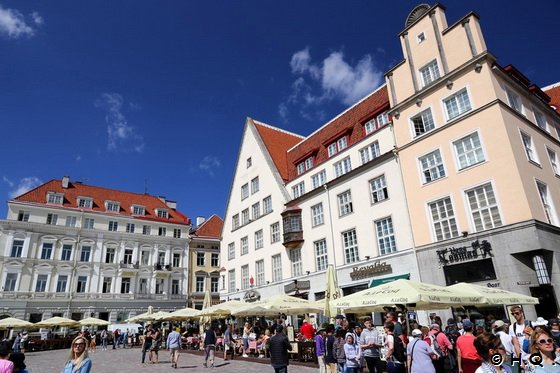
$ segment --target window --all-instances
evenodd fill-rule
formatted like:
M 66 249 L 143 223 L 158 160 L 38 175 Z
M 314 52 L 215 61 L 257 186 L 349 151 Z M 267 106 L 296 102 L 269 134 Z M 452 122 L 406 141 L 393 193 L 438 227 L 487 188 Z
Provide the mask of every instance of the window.
M 312 168 L 314 164 L 313 158 L 312 156 L 305 159 L 305 160 L 297 164 L 296 169 L 297 167 L 297 174 L 300 175 L 304 173 L 306 171 Z
M 538 161 L 535 150 L 534 149 L 532 140 L 531 136 L 523 132 L 521 132 L 522 141 L 526 152 L 527 158 L 531 161 L 538 163 Z
M 263 215 L 267 214 L 271 212 L 272 212 L 272 203 L 271 196 L 269 196 L 263 199 Z
M 242 185 L 241 188 L 241 200 L 248 198 L 249 194 L 249 186 L 247 182 L 246 184 Z
M 263 231 L 262 229 L 255 232 L 255 250 L 257 250 L 263 248 Z
M 270 228 L 271 236 L 271 243 L 279 242 L 281 233 L 280 232 L 280 227 L 279 222 L 278 222 L 271 224 Z
M 376 123 L 375 118 L 372 118 L 372 119 L 364 123 L 364 130 L 366 135 L 368 135 L 372 133 L 376 130 Z
M 556 224 L 556 213 L 553 205 L 549 195 L 547 185 L 541 182 L 537 181 L 537 187 L 541 201 L 543 205 L 544 210 L 547 221 L 550 224 Z
M 82 246 L 81 248 L 80 257 L 80 261 L 83 262 L 89 262 L 90 258 L 91 250 L 91 246 Z
M 141 264 L 144 265 L 149 265 L 150 257 L 150 251 L 146 250 L 143 250 L 141 253 Z
M 241 267 L 241 289 L 243 290 L 249 288 L 249 269 L 248 265 L 244 265 L 242 266 Z
M 249 249 L 248 244 L 248 237 L 246 236 L 241 238 L 241 255 L 245 255 L 248 254 Z
M 388 190 L 384 174 L 374 179 L 370 180 L 370 187 L 371 199 L 372 203 L 376 203 L 388 199 Z
M 76 293 L 82 293 L 86 292 L 87 278 L 86 276 L 78 276 L 77 283 Z
M 53 243 L 43 243 L 41 253 L 41 259 L 45 259 L 47 260 L 51 259 L 52 251 L 53 247 Z
M 459 169 L 463 169 L 484 161 L 485 161 L 485 158 L 479 136 L 477 132 L 476 132 L 453 142 L 453 144 L 459 166 Z
M 289 251 L 290 263 L 291 261 L 292 277 L 294 277 L 301 276 L 303 271 L 302 270 L 302 263 L 301 248 L 294 248 Z
M 150 235 L 151 233 L 151 226 L 147 225 L 143 225 L 142 230 L 142 234 L 145 235 Z
M 174 228 L 173 233 L 173 237 L 176 238 L 181 238 L 182 233 L 181 229 L 177 228 Z
M 199 253 L 201 252 L 197 253 L 197 266 L 204 266 L 205 264 L 205 253 Z
M 317 241 L 314 242 L 315 255 L 316 259 L 315 261 L 316 263 L 316 270 L 319 271 L 326 270 L 328 263 L 327 248 L 326 241 L 327 240 L 324 239 Z
M 133 250 L 134 249 L 125 249 L 124 254 L 123 263 L 126 264 L 132 264 Z
M 156 209 L 158 219 L 159 218 L 168 218 L 168 211 L 165 209 Z
M 309 157 L 304 161 L 305 163 L 305 169 L 308 170 L 312 168 L 314 164 L 313 157 Z
M 118 202 L 110 201 L 106 201 L 106 210 L 109 212 L 119 212 L 120 210 L 120 203 Z
M 138 289 L 139 294 L 147 294 L 148 292 L 148 280 L 145 278 L 140 278 L 139 281 L 139 291 Z
M 331 157 L 343 150 L 347 147 L 347 140 L 346 136 L 344 136 L 340 138 L 335 142 L 331 143 L 327 148 L 328 152 L 328 156 Z
M 213 293 L 217 293 L 219 288 L 219 277 L 212 277 L 210 280 L 210 291 Z
M 428 85 L 440 77 L 440 74 L 437 62 L 435 59 L 428 64 L 422 68 L 420 69 L 420 73 L 423 83 L 424 87 Z
M 163 292 L 165 288 L 165 279 L 161 278 L 156 278 L 155 283 L 155 294 L 163 294 Z
M 62 246 L 61 259 L 63 261 L 69 261 L 71 260 L 72 246 L 73 245 L 65 244 Z
M 48 275 L 44 274 L 40 274 L 39 276 L 38 274 L 35 290 L 35 292 L 45 292 L 48 279 Z
M 501 226 L 502 222 L 493 189 L 491 184 L 488 183 L 481 186 L 468 190 L 465 192 L 472 216 L 475 230 L 476 232 Z
M 171 294 L 175 295 L 180 294 L 180 283 L 178 279 L 172 279 L 171 290 Z
M 88 229 L 93 229 L 94 227 L 94 219 L 92 218 L 85 218 L 84 221 L 83 228 Z
M 422 170 L 423 182 L 425 184 L 443 177 L 445 177 L 445 172 L 443 163 L 439 149 L 419 158 L 420 165 Z
M 357 237 L 355 229 L 353 229 L 342 233 L 342 237 L 344 249 L 345 257 L 345 263 L 351 263 L 355 262 L 359 260 Z
M 15 291 L 18 277 L 18 274 L 16 273 L 7 273 L 4 287 L 4 291 Z
M 326 182 L 326 172 L 327 171 L 323 170 L 318 173 L 312 176 L 312 183 L 313 189 L 317 188 L 320 186 L 324 185 Z
M 50 213 L 47 215 L 46 224 L 51 225 L 57 225 L 57 222 L 58 216 L 59 215 Z
M 130 293 L 131 289 L 131 278 L 123 277 L 121 281 L 121 293 L 124 294 Z
M 59 275 L 57 280 L 57 284 L 56 291 L 58 293 L 66 292 L 68 277 L 67 275 Z
M 218 267 L 219 265 L 219 254 L 217 253 L 212 253 L 211 256 L 211 266 L 214 267 Z
M 272 282 L 277 282 L 282 280 L 282 274 L 281 255 L 279 254 L 272 256 Z
M 506 88 L 506 94 L 509 104 L 513 109 L 521 114 L 523 114 L 523 107 L 521 99 L 519 96 L 508 88 Z
M 115 255 L 115 248 L 110 247 L 106 249 L 105 263 L 114 263 Z
M 444 100 L 444 103 L 446 110 L 448 120 L 451 120 L 471 110 L 472 108 L 468 94 L 466 88 L 465 88 L 450 97 Z
M 78 207 L 91 209 L 92 207 L 92 199 L 90 198 L 78 197 Z
M 378 142 L 377 141 L 362 149 L 360 149 L 360 156 L 362 164 L 364 164 L 376 158 L 380 155 L 380 151 Z
M 239 214 L 235 214 L 232 218 L 232 229 L 234 230 L 238 228 L 239 228 Z
M 299 183 L 292 187 L 292 191 L 293 197 L 294 199 L 299 197 L 305 193 L 305 185 L 303 181 Z
M 417 39 L 417 43 L 419 44 L 426 40 L 426 37 L 424 32 L 420 32 L 422 33 L 418 34 Z
M 304 162 L 300 162 L 296 167 L 297 171 L 297 175 L 300 175 L 305 172 L 305 164 Z
M 339 215 L 339 216 L 343 216 L 353 212 L 353 207 L 351 193 L 349 190 L 338 195 Z
M 20 210 L 18 214 L 18 218 L 17 219 L 18 221 L 27 222 L 29 221 L 29 212 Z
M 236 243 L 232 242 L 228 244 L 228 260 L 231 260 L 235 258 L 235 244 Z
M 336 177 L 338 177 L 346 173 L 351 171 L 352 168 L 351 165 L 350 157 L 347 157 L 334 164 L 335 176 Z
M 134 205 L 132 207 L 132 214 L 135 215 L 145 215 L 145 208 L 144 206 Z
M 180 267 L 181 265 L 181 254 L 179 253 L 173 253 L 172 266 L 176 268 Z
M 252 159 L 250 156 L 248 159 L 247 157 L 246 164 L 246 168 L 250 168 L 252 165 Z
M 259 177 L 257 176 L 251 180 L 251 194 L 257 193 L 259 190 Z
M 320 225 L 324 223 L 324 218 L 322 202 L 318 204 L 311 207 L 312 222 L 312 226 L 314 227 Z
M 127 223 L 126 226 L 126 232 L 129 233 L 134 233 L 135 229 L 135 224 L 131 223 Z
M 548 127 L 546 118 L 543 113 L 535 109 L 533 109 L 533 111 L 535 118 L 536 123 L 538 127 L 548 132 Z
M 301 214 L 294 215 L 292 214 L 293 215 L 288 215 L 283 217 L 284 234 L 285 233 L 300 232 L 302 231 L 302 227 Z
M 242 212 L 242 225 L 248 224 L 249 222 L 249 209 L 244 209 Z
M 391 253 L 396 252 L 396 246 L 393 227 L 392 218 L 388 217 L 375 222 L 376 228 L 379 251 L 380 255 L 383 255 Z
M 236 284 L 235 273 L 235 269 L 233 269 L 228 271 L 228 291 L 231 292 L 237 291 L 236 290 Z
M 166 236 L 166 227 L 159 227 L 158 230 L 158 236 Z
M 547 151 L 551 165 L 553 171 L 555 175 L 560 175 L 559 173 L 558 162 L 556 152 L 552 150 L 549 148 L 547 148 Z
M 265 284 L 264 260 L 260 260 L 255 262 L 256 282 L 256 286 L 261 286 Z
M 253 220 L 258 219 L 260 216 L 260 202 L 258 202 L 252 205 L 252 212 Z
M 433 119 L 431 109 L 428 108 L 415 116 L 411 118 L 413 128 L 414 136 L 416 137 L 421 135 L 434 129 L 435 125 Z
M 456 237 L 459 235 L 452 204 L 451 199 L 448 197 L 433 202 L 428 204 L 432 220 L 436 240 L 439 241 Z
M 117 231 L 118 229 L 118 222 L 116 221 L 109 221 L 108 228 L 109 231 Z
M 62 205 L 63 203 L 64 195 L 61 193 L 48 192 L 47 195 L 47 203 L 52 204 Z
M 24 240 L 13 240 L 11 252 L 10 256 L 13 257 L 21 257 L 24 243 Z
M 376 119 L 377 119 L 378 127 L 380 128 L 388 124 L 389 123 L 389 119 L 388 112 L 384 112 L 380 114 L 379 114 Z
M 66 224 L 65 222 L 66 227 L 75 227 L 76 225 L 76 220 L 77 220 L 75 216 L 67 216 L 66 219 Z

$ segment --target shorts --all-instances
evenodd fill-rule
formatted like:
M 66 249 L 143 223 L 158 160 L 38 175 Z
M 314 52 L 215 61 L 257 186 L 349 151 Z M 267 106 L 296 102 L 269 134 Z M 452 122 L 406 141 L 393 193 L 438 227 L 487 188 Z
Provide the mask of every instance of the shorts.
M 170 347 L 170 352 L 173 359 L 176 360 L 178 358 L 179 354 L 179 347 L 172 347 L 171 349 Z

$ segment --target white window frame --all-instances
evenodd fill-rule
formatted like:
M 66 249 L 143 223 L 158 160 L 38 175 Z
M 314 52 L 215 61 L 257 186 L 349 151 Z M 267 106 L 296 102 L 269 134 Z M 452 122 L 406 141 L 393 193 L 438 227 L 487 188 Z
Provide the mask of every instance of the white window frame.
M 252 219 L 254 220 L 258 219 L 261 215 L 260 205 L 260 201 L 255 203 L 252 206 Z
M 241 255 L 241 256 L 246 255 L 249 253 L 249 249 L 248 236 L 245 236 L 240 239 Z
M 108 231 L 114 232 L 118 231 L 118 221 L 109 221 L 108 224 Z
M 256 193 L 260 190 L 260 186 L 259 177 L 257 176 L 251 180 L 251 194 L 255 194 Z
M 423 185 L 431 183 L 435 181 L 446 177 L 445 163 L 442 154 L 441 150 L 438 148 L 428 153 L 423 155 L 418 158 L 418 163 L 420 170 L 422 183 Z
M 425 32 L 420 32 L 417 36 L 417 38 L 416 36 L 417 44 L 420 44 L 426 40 L 426 37 Z
M 28 222 L 29 220 L 30 213 L 29 211 L 19 210 L 18 215 L 18 216 L 17 220 L 23 222 Z
M 377 125 L 378 129 L 379 129 L 390 123 L 388 112 L 389 111 L 386 111 L 376 116 Z
M 264 259 L 262 259 L 255 262 L 255 274 L 256 274 L 255 278 L 256 282 L 256 286 L 261 286 L 265 284 L 265 270 Z
M 272 206 L 272 200 L 271 196 L 268 196 L 263 199 L 263 215 L 270 213 L 273 211 Z
M 232 229 L 234 230 L 240 227 L 240 225 L 239 214 L 236 214 L 232 216 Z
M 377 127 L 376 120 L 376 118 L 371 118 L 371 119 L 365 122 L 364 125 L 364 131 L 366 136 L 376 131 Z
M 249 197 L 249 185 L 250 184 L 246 183 L 241 186 L 241 200 L 244 200 Z
M 295 199 L 299 197 L 304 194 L 305 194 L 305 182 L 303 181 L 293 186 L 292 189 L 293 199 Z
M 315 261 L 316 271 L 326 270 L 328 265 L 328 253 L 326 239 L 322 239 L 320 240 L 314 241 L 314 252 L 316 259 Z
M 335 173 L 335 177 L 339 177 L 351 171 L 352 171 L 351 161 L 350 156 L 347 156 L 333 165 Z
M 60 205 L 62 205 L 64 200 L 64 194 L 62 193 L 51 192 L 47 192 L 47 204 Z
M 434 119 L 432 107 L 427 107 L 427 108 L 419 112 L 412 116 L 409 120 L 412 138 L 416 138 L 424 135 L 432 131 L 436 128 L 435 119 Z M 421 118 L 422 122 L 422 131 L 416 132 L 416 126 L 414 121 Z M 429 113 L 429 119 L 427 116 Z
M 300 175 L 304 173 L 305 171 L 305 164 L 302 160 L 302 162 L 298 163 L 296 167 L 297 171 L 297 175 Z
M 278 222 L 276 222 L 270 225 L 271 243 L 275 243 L 280 241 L 281 240 L 280 223 Z
M 93 218 L 84 218 L 83 227 L 85 229 L 94 229 L 95 221 L 95 219 Z
M 228 291 L 231 293 L 237 291 L 236 286 L 236 278 L 235 269 L 232 269 L 228 271 Z
M 437 59 L 433 59 L 433 60 L 423 66 L 418 70 L 419 72 L 420 78 L 422 82 L 422 87 L 427 87 L 441 77 L 441 74 L 439 68 L 439 64 Z
M 322 202 L 312 206 L 311 207 L 312 227 L 314 227 L 325 224 L 324 223 L 324 211 L 323 207 Z
M 385 200 L 389 199 L 388 187 L 386 180 L 385 175 L 383 174 L 369 181 L 370 191 L 371 204 L 379 203 Z
M 361 162 L 362 162 L 362 165 L 367 163 L 371 161 L 380 156 L 380 150 L 378 141 L 374 141 L 374 142 L 367 146 L 359 150 Z
M 65 226 L 68 227 L 75 227 L 76 225 L 77 220 L 76 216 L 67 216 Z
M 347 190 L 337 195 L 338 207 L 339 217 L 342 217 L 347 215 L 353 213 L 353 206 L 352 199 L 351 190 Z
M 536 182 L 537 192 L 540 198 L 543 208 L 546 219 L 548 224 L 558 225 L 558 218 L 555 207 L 550 195 L 547 184 L 539 180 L 535 180 Z
M 249 265 L 247 264 L 241 266 L 241 290 L 245 290 L 249 288 Z
M 302 257 L 301 248 L 293 248 L 289 250 L 289 256 L 291 264 L 292 277 L 297 277 L 302 275 L 303 274 L 302 263 Z
M 560 176 L 560 166 L 558 162 L 558 157 L 556 152 L 545 145 L 545 146 L 549 159 L 553 173 L 557 176 Z
M 391 215 L 374 221 L 375 230 L 376 234 L 378 247 L 379 251 L 379 255 L 385 255 L 393 253 L 397 251 L 396 239 Z
M 432 225 L 432 230 L 434 241 L 441 241 L 457 237 L 459 236 L 459 229 L 451 196 L 446 196 L 427 203 L 427 212 Z
M 264 247 L 264 243 L 263 230 L 261 229 L 255 232 L 255 251 Z
M 447 121 L 454 120 L 471 111 L 472 111 L 473 107 L 470 93 L 467 87 L 463 87 L 454 93 L 446 97 L 442 101 L 442 105 Z M 454 104 L 454 108 L 456 108 L 457 112 L 450 113 L 450 108 L 447 104 Z M 466 95 L 466 101 L 462 99 L 463 95 Z
M 91 209 L 93 205 L 93 199 L 89 197 L 84 197 L 81 196 L 77 197 L 77 204 L 78 208 L 82 208 Z
M 508 87 L 505 87 L 505 91 L 509 106 L 515 111 L 525 116 L 525 111 L 523 103 L 521 96 Z
M 241 216 L 242 220 L 241 219 L 241 224 L 244 225 L 248 224 L 250 221 L 249 208 L 242 210 Z
M 535 124 L 540 128 L 549 133 L 550 133 L 548 122 L 543 112 L 533 107 L 533 113 L 535 120 Z
M 325 184 L 327 180 L 326 179 L 326 169 L 325 171 L 324 169 L 319 172 L 313 175 L 312 174 L 311 180 L 312 178 L 312 183 L 313 189 L 315 189 Z
M 49 275 L 47 274 L 38 274 L 35 283 L 35 292 L 39 293 L 43 293 L 47 291 L 49 280 Z M 42 278 L 40 277 L 44 277 L 44 279 Z
M 126 233 L 135 233 L 135 224 L 133 223 L 127 223 L 126 226 L 126 230 L 125 228 Z
M 57 225 L 58 218 L 58 214 L 50 213 L 47 214 L 46 224 L 49 225 Z
M 469 219 L 472 232 L 478 232 L 502 226 L 505 224 L 501 210 L 499 200 L 495 189 L 494 182 L 488 181 L 483 183 L 464 189 L 463 193 L 466 210 L 469 214 Z M 477 190 L 483 188 L 484 196 L 485 200 L 482 208 L 479 203 L 479 199 L 476 194 L 474 195 L 477 204 L 476 209 L 473 209 L 469 200 L 469 193 Z M 488 193 L 487 187 L 490 187 L 495 203 L 490 204 L 487 197 Z M 475 214 L 480 215 L 482 224 L 481 229 L 478 229 L 475 221 Z M 483 213 L 487 213 L 491 221 L 489 223 L 484 221 Z M 496 213 L 499 220 L 495 219 Z
M 159 208 L 155 210 L 158 218 L 165 218 L 165 219 L 169 218 L 169 214 L 167 209 L 163 209 Z
M 120 202 L 116 201 L 106 200 L 108 201 L 105 201 L 106 212 L 119 212 L 120 210 Z
M 355 228 L 347 230 L 341 233 L 342 242 L 342 246 L 344 249 L 344 263 L 347 264 L 353 263 L 359 261 L 359 253 L 357 237 L 356 229 Z
M 521 130 L 518 132 L 520 132 L 521 142 L 528 160 L 533 163 L 540 164 L 538 155 L 532 136 L 525 132 Z
M 348 147 L 348 142 L 347 135 L 344 135 L 333 142 L 327 146 L 328 156 L 331 157 L 337 154 Z
M 473 132 L 456 140 L 452 141 L 452 146 L 455 157 L 455 162 L 457 170 L 460 171 L 467 169 L 481 163 L 486 162 L 486 154 L 481 134 L 478 130 Z M 479 145 L 477 147 L 473 138 L 478 138 Z M 461 164 L 461 159 L 464 159 L 465 165 Z M 464 153 L 460 153 L 459 144 L 461 148 Z
M 281 256 L 280 254 L 276 254 L 271 257 L 272 271 L 272 282 L 277 282 L 282 281 L 282 265 Z
M 228 245 L 228 260 L 236 259 L 235 258 L 235 242 L 230 242 Z
M 145 207 L 141 205 L 132 205 L 131 208 L 131 214 L 134 215 L 141 216 L 145 215 Z

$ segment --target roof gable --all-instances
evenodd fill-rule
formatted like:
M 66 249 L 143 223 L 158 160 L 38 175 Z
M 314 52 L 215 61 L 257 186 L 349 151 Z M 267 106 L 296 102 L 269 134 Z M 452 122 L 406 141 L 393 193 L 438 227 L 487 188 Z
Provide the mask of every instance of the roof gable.
M 552 100 L 548 103 L 559 113 L 560 113 L 560 82 L 557 83 L 546 87 L 542 87 L 542 91 L 548 95 L 551 99 Z
M 206 237 L 219 239 L 221 237 L 221 233 L 223 225 L 223 220 L 218 216 L 214 214 L 208 219 L 198 227 L 195 230 L 194 234 L 198 237 Z

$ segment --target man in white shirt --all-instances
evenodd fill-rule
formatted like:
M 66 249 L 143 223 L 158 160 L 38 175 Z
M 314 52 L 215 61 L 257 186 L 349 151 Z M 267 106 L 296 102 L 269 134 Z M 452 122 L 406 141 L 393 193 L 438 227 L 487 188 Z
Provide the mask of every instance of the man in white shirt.
M 526 326 L 530 325 L 530 322 L 525 319 L 524 313 L 521 306 L 517 305 L 510 308 L 511 314 L 515 318 L 516 322 L 511 324 L 509 328 L 509 334 L 512 338 L 512 341 L 514 349 L 514 354 L 517 359 L 521 355 L 522 361 L 527 361 L 530 355 L 522 350 L 523 342 L 526 337 L 524 331 Z M 513 372 L 519 372 L 519 365 L 515 363 L 512 367 Z

